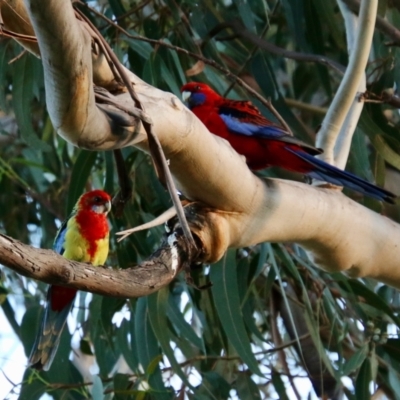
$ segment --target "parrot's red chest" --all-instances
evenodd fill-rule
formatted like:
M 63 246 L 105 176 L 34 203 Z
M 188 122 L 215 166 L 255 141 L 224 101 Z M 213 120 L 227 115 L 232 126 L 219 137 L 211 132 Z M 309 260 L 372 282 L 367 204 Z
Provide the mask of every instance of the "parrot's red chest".
M 80 232 L 83 238 L 88 242 L 89 246 L 88 252 L 91 258 L 94 257 L 97 250 L 97 240 L 103 239 L 107 236 L 109 232 L 109 228 L 107 219 L 105 215 L 97 213 L 91 210 L 80 210 L 76 216 L 76 221 L 79 227 Z

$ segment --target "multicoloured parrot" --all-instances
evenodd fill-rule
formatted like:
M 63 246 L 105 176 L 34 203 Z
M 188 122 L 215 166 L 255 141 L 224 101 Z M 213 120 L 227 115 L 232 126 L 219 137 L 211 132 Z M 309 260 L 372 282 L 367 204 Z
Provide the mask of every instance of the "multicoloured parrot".
M 78 200 L 70 216 L 61 226 L 56 236 L 53 247 L 54 250 L 68 259 L 82 262 L 86 262 L 96 265 L 103 265 L 107 259 L 109 248 L 109 227 L 107 219 L 107 215 L 111 208 L 111 198 L 107 193 L 101 190 L 93 190 L 82 195 Z M 72 308 L 77 290 L 72 288 L 50 285 L 47 294 L 47 301 L 40 329 L 38 333 L 28 362 L 32 368 L 48 371 L 56 353 L 59 343 L 62 331 L 65 325 L 69 312 Z
M 222 97 L 204 83 L 191 82 L 183 85 L 181 89 L 183 100 L 187 102 L 189 109 L 200 119 L 210 132 L 227 140 L 238 153 L 244 156 L 250 169 L 258 170 L 273 166 L 277 166 L 292 171 L 302 173 L 314 179 L 325 181 L 338 186 L 344 186 L 376 199 L 385 201 L 393 204 L 396 196 L 392 193 L 376 186 L 350 173 L 337 168 L 313 156 L 323 153 L 322 150 L 309 145 L 293 137 L 282 127 L 275 124 L 262 115 L 256 106 L 249 101 L 240 101 L 232 100 Z

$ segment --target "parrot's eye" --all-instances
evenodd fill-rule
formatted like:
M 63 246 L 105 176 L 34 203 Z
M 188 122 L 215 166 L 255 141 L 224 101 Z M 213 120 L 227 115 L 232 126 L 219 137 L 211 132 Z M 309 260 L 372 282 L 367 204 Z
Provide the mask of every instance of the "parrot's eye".
M 102 202 L 102 198 L 98 196 L 97 196 L 95 197 L 94 198 L 94 203 L 101 203 Z
M 198 84 L 195 88 L 196 91 L 199 91 L 201 89 L 199 85 Z

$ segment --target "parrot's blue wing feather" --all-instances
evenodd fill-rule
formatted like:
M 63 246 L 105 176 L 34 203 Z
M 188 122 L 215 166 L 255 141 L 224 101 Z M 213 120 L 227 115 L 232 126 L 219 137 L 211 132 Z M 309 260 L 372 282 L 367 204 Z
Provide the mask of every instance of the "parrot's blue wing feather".
M 65 249 L 64 250 L 65 237 L 67 229 L 67 221 L 64 221 L 59 230 L 54 241 L 53 246 L 53 250 L 54 250 L 61 255 L 64 253 Z
M 340 169 L 308 154 L 304 152 L 297 152 L 289 148 L 286 149 L 291 152 L 311 165 L 315 167 L 314 171 L 307 173 L 307 175 L 314 179 L 325 181 L 340 186 L 345 186 L 359 192 L 376 199 L 385 201 L 389 203 L 394 203 L 396 196 L 390 192 L 371 183 L 349 172 Z
M 322 150 L 309 145 L 290 135 L 282 128 L 271 123 L 271 122 L 261 115 L 252 115 L 247 117 L 249 118 L 238 119 L 239 116 L 243 116 L 243 112 L 232 108 L 225 108 L 219 109 L 227 113 L 226 114 L 222 113 L 219 114 L 222 119 L 231 133 L 241 135 L 268 140 L 276 140 L 298 146 L 308 153 L 314 155 L 322 153 Z M 251 122 L 251 118 L 255 120 L 255 122 Z
M 62 256 L 65 250 L 64 246 L 65 242 L 65 237 L 67 229 L 67 225 L 69 220 L 76 215 L 76 210 L 74 207 L 74 209 L 66 220 L 64 220 L 59 229 L 54 240 L 53 245 L 53 250 L 60 254 Z
M 261 137 L 268 139 L 274 138 L 274 139 L 282 137 L 287 135 L 287 132 L 280 128 L 274 125 L 262 126 L 249 122 L 240 120 L 231 115 L 221 113 L 220 116 L 225 123 L 229 131 L 233 133 L 249 136 Z

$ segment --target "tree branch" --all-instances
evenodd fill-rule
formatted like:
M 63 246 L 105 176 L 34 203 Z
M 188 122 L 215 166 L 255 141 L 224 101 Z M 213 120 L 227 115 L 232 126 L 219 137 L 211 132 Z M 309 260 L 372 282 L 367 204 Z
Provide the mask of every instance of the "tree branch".
M 39 50 L 34 31 L 28 14 L 25 6 L 22 0 L 10 1 L 0 0 L 0 32 L 8 36 L 12 37 L 24 47 L 37 56 L 39 55 Z M 4 26 L 1 23 L 3 20 Z M 16 32 L 17 36 L 14 36 Z
M 285 49 L 275 45 L 276 44 L 271 43 L 266 40 L 259 37 L 255 34 L 249 31 L 238 21 L 231 21 L 229 22 L 224 22 L 219 24 L 209 32 L 209 36 L 213 37 L 226 28 L 230 28 L 234 31 L 236 36 L 244 38 L 254 44 L 258 47 L 271 53 L 286 58 L 296 60 L 296 61 L 317 63 L 328 67 L 341 74 L 345 72 L 345 67 L 339 63 L 324 56 L 319 55 L 302 53 Z
M 378 15 L 376 19 L 376 28 L 384 34 L 390 38 L 395 45 L 400 46 L 400 30 L 391 24 L 384 18 Z M 349 7 L 351 11 L 358 15 L 360 10 L 360 2 L 357 0 L 341 0 Z M 395 1 L 393 5 L 396 6 Z
M 317 136 L 316 147 L 323 148 L 325 152 L 319 157 L 334 165 L 334 150 L 338 136 L 342 127 L 357 96 L 357 91 L 360 85 L 360 81 L 365 71 L 370 51 L 374 29 L 378 0 L 364 0 L 360 10 L 359 23 L 358 30 L 353 49 L 349 56 L 349 63 L 343 78 L 336 94 L 323 121 L 321 128 Z
M 350 151 L 352 139 L 360 117 L 364 104 L 360 99 L 358 95 L 355 95 L 338 134 L 334 148 L 334 165 L 342 169 L 345 169 Z M 345 4 L 339 0 L 338 3 L 344 19 L 347 42 L 348 54 L 351 55 L 355 50 L 358 29 L 359 25 L 358 16 L 351 13 Z M 364 93 L 366 90 L 366 75 L 364 70 L 359 77 L 359 82 L 355 93 Z
M 70 2 L 64 2 L 58 3 L 50 0 L 44 8 L 42 1 L 27 1 L 28 12 L 38 41 L 44 71 L 47 108 L 53 124 L 58 133 L 70 142 L 84 148 L 111 149 L 126 146 L 134 136 L 139 124 L 139 120 L 126 116 L 124 123 L 117 123 L 111 120 L 101 109 L 96 106 L 93 86 L 92 49 L 92 42 L 89 27 L 76 19 Z
M 176 234 L 171 234 L 155 253 L 146 261 L 136 267 L 122 270 L 100 267 L 95 267 L 89 264 L 68 260 L 51 250 L 33 248 L 7 236 L 0 234 L 0 259 L 2 264 L 27 277 L 41 280 L 47 283 L 71 287 L 99 294 L 125 298 L 145 296 L 158 290 L 172 281 L 180 271 L 182 264 L 186 261 L 185 257 L 187 253 L 183 236 Z

